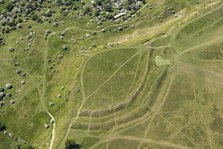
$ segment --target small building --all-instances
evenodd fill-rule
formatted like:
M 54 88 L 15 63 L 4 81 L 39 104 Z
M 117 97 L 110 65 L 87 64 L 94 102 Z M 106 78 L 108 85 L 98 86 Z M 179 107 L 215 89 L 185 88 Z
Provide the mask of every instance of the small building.
M 120 13 L 115 16 L 114 15 L 114 19 L 118 19 L 118 18 L 127 14 L 126 12 L 122 12 Z

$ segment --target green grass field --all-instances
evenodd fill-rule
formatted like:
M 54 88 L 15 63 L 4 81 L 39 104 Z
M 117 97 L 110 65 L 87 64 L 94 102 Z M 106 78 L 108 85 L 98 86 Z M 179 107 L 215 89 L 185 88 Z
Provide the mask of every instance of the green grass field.
M 4 106 L 0 108 L 0 121 L 6 125 L 8 133 L 12 133 L 15 137 L 11 137 L 0 131 L 0 149 L 14 149 L 16 145 L 23 144 L 25 149 L 29 145 L 38 148 L 63 149 L 66 139 L 74 139 L 84 149 L 191 149 L 199 148 L 204 149 L 218 149 L 223 148 L 223 104 L 222 81 L 223 69 L 223 22 L 222 18 L 223 10 L 222 2 L 215 0 L 206 0 L 198 2 L 194 0 L 163 0 L 159 1 L 151 0 L 144 7 L 140 8 L 136 15 L 127 22 L 117 23 L 107 21 L 103 22 L 101 28 L 97 30 L 97 21 L 90 21 L 93 16 L 84 16 L 80 19 L 71 19 L 72 15 L 62 16 L 56 13 L 56 19 L 66 22 L 56 27 L 47 22 L 40 24 L 32 21 L 25 23 L 22 28 L 3 35 L 7 42 L 0 49 L 0 88 L 10 82 L 14 85 L 12 90 L 6 90 L 6 94 L 11 93 L 12 97 L 5 100 Z M 26 38 L 30 31 L 34 31 L 32 44 L 28 46 L 29 42 Z M 14 47 L 16 52 L 8 53 L 8 47 Z M 46 30 L 52 31 L 47 37 L 43 37 Z M 50 119 L 55 119 L 55 124 L 50 124 Z M 174 11 L 173 15 L 168 7 L 173 7 Z M 44 128 L 45 123 L 50 125 L 48 129 Z M 118 27 L 124 27 L 122 31 L 118 31 Z M 14 100 L 16 104 L 10 104 L 10 100 Z M 55 106 L 49 106 L 50 102 L 54 102 Z M 4 8 L 6 4 L 0 6 L 0 10 Z M 17 70 L 21 70 L 21 74 L 16 74 Z M 28 25 L 32 25 L 32 29 L 28 29 Z M 64 33 L 64 39 L 59 38 Z M 62 49 L 65 44 L 67 49 Z M 20 83 L 25 79 L 25 84 Z M 55 6 L 55 10 L 60 8 Z M 105 28 L 105 32 L 100 31 Z M 22 76 L 23 72 L 27 76 Z

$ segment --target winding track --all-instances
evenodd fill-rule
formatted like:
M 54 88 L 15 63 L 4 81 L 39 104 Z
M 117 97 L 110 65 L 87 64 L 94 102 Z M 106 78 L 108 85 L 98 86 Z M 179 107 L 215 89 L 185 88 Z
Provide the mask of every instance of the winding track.
M 71 127 L 73 123 L 74 122 L 78 119 L 80 112 L 83 106 L 86 99 L 84 92 L 83 85 L 83 79 L 81 79 L 82 89 L 83 98 L 82 103 L 79 109 L 78 110 L 77 116 L 73 119 L 68 128 L 68 130 L 65 137 L 66 139 L 68 135 Z M 56 124 L 55 122 L 52 132 L 52 138 L 51 140 L 50 149 L 52 149 L 53 145 L 53 142 L 55 138 L 55 130 Z M 67 31 L 73 28 L 78 29 L 83 31 L 92 32 L 92 31 L 95 32 L 100 32 L 98 31 L 93 30 L 81 29 L 77 27 L 73 27 L 71 28 L 67 28 L 66 31 Z M 177 57 L 184 54 L 185 53 L 193 50 L 194 49 L 189 49 L 183 52 L 178 55 L 177 56 Z M 48 114 L 49 116 L 54 119 L 53 117 L 49 112 Z M 107 26 L 109 27 L 104 27 L 106 28 L 113 27 L 111 26 Z M 131 139 L 135 140 L 135 138 L 128 138 Z
M 55 122 L 53 123 L 52 136 L 50 143 L 49 149 L 52 149 L 53 147 L 54 142 L 55 138 L 55 134 L 56 134 L 55 130 L 56 126 L 56 121 L 52 114 L 49 112 L 47 108 L 45 103 L 45 99 L 44 96 L 45 98 L 46 88 L 46 84 L 47 80 L 46 82 L 47 65 L 47 57 L 48 53 L 47 55 L 48 50 L 45 50 L 44 57 L 44 62 L 43 66 L 44 64 L 43 70 L 44 68 L 43 73 L 44 71 L 43 80 L 43 85 L 42 89 L 41 98 L 40 97 L 41 103 L 42 103 L 44 108 L 45 108 L 46 113 L 50 116 L 50 118 L 54 120 Z M 56 33 L 54 33 L 50 35 L 47 40 L 47 44 L 49 42 L 49 38 L 53 35 Z
M 42 90 L 43 96 L 41 98 L 41 104 L 42 102 L 44 109 L 45 107 L 46 112 L 50 117 L 51 119 L 55 120 L 55 119 L 51 113 L 49 112 L 45 106 L 44 100 L 45 102 L 44 96 L 46 88 L 45 86 L 46 80 L 45 81 L 46 69 L 47 67 L 44 62 L 44 69 L 43 85 L 44 83 Z M 212 44 L 219 41 L 223 39 L 222 36 L 221 38 L 217 38 L 213 40 L 209 41 L 208 42 L 198 46 L 199 47 L 195 47 L 182 52 L 183 53 L 179 53 L 176 57 L 178 57 L 186 53 L 194 50 L 202 46 L 205 46 L 209 44 Z M 50 143 L 49 149 L 52 149 L 53 147 L 54 142 L 56 135 L 56 130 L 55 132 L 56 124 L 56 120 L 55 123 L 53 125 L 52 133 L 52 137 Z M 71 126 L 78 118 L 81 110 L 84 104 L 85 103 L 83 101 L 78 111 L 78 113 L 77 115 L 72 122 L 71 122 L 65 138 L 68 136 Z M 83 29 L 77 27 L 73 27 L 74 29 L 78 29 L 82 31 L 91 32 L 99 32 L 99 31 Z M 85 101 L 85 95 L 83 87 L 83 81 L 81 78 L 82 90 L 83 96 L 84 101 Z M 140 140 L 137 138 L 132 138 L 126 137 L 126 139 L 133 140 Z M 56 32 L 49 35 L 51 36 L 56 34 L 60 32 Z M 46 63 L 47 52 L 46 50 L 45 57 L 45 61 Z M 104 28 L 106 29 L 110 27 L 112 27 L 112 25 Z M 73 28 L 67 28 L 66 31 L 67 31 Z M 120 24 L 116 25 L 113 26 L 119 26 Z M 177 146 L 173 146 L 171 147 L 175 147 Z M 35 79 L 31 78 L 32 79 L 34 80 Z M 27 73 L 29 76 L 28 72 Z M 144 139 L 143 142 L 145 141 Z M 148 143 L 148 140 L 147 141 Z

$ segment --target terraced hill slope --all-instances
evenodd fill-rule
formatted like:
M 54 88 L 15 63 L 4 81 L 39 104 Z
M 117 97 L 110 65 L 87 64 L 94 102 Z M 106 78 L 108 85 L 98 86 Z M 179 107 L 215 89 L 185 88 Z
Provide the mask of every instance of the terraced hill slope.
M 70 5 L 60 7 L 60 3 L 52 3 L 52 1 L 43 1 L 39 7 L 29 16 L 17 25 L 14 29 L 6 24 L 2 25 L 0 56 L 0 149 L 20 148 L 61 149 L 68 145 L 68 139 L 73 143 L 76 148 L 91 149 L 164 149 L 181 148 L 218 149 L 223 148 L 223 113 L 222 105 L 223 95 L 222 91 L 223 59 L 223 5 L 221 1 L 215 0 L 147 0 L 142 2 L 136 11 L 125 15 L 117 19 L 109 18 L 108 14 L 98 22 L 99 17 L 89 13 L 83 13 L 91 6 L 89 1 L 83 2 L 74 2 L 75 8 L 69 9 Z M 36 21 L 34 14 L 42 15 L 43 22 Z M 0 5 L 1 10 L 10 8 L 8 2 Z M 117 15 L 118 9 L 114 9 L 110 14 Z M 48 13 L 54 17 L 49 18 Z M 101 9 L 111 9 L 106 7 Z M 103 12 L 98 16 L 103 16 Z M 9 34 L 7 29 L 10 28 Z

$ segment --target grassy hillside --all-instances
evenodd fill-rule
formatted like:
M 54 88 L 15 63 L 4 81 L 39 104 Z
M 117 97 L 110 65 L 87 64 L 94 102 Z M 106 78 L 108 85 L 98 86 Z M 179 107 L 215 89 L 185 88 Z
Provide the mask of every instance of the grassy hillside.
M 205 0 L 201 1 L 193 0 L 150 0 L 141 3 L 136 12 L 132 7 L 126 15 L 116 19 L 108 19 L 116 15 L 119 11 L 116 7 L 110 12 L 103 9 L 110 9 L 103 0 L 100 17 L 95 16 L 95 6 L 89 2 L 73 2 L 69 5 L 43 2 L 40 8 L 27 15 L 28 21 L 21 15 L 23 22 L 19 23 L 17 17 L 14 21 L 18 23 L 14 30 L 10 24 L 1 24 L 1 34 L 2 40 L 0 50 L 0 88 L 4 88 L 4 98 L 0 100 L 0 123 L 5 125 L 6 129 L 0 131 L 0 149 L 9 148 L 40 148 L 61 149 L 65 147 L 66 140 L 74 140 L 84 149 L 102 148 L 127 149 L 155 148 L 153 149 L 191 148 L 218 149 L 223 147 L 222 87 L 223 45 L 223 23 L 222 19 L 223 7 L 221 1 L 213 0 Z M 0 10 L 9 9 L 9 0 L 0 5 Z M 33 18 L 33 14 L 38 14 L 43 19 L 42 24 Z M 52 16 L 48 17 L 48 9 L 52 10 Z M 8 83 L 12 84 L 12 89 L 6 87 Z M 136 6 L 135 1 L 128 6 Z M 83 13 L 89 9 L 85 7 L 90 7 L 89 12 Z M 9 34 L 5 31 L 10 28 Z M 17 27 L 20 23 L 23 27 Z M 10 53 L 10 47 L 14 49 Z

